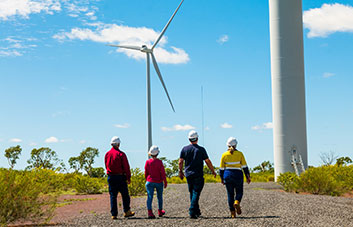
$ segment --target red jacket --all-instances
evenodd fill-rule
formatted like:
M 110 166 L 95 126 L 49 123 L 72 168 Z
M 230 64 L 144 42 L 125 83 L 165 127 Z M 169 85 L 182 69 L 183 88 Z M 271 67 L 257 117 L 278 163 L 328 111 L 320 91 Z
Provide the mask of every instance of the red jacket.
M 128 181 L 131 177 L 130 167 L 126 154 L 118 149 L 119 150 L 117 150 L 113 148 L 105 154 L 105 166 L 107 171 L 107 175 L 126 175 Z
M 150 158 L 150 159 L 146 161 L 145 168 L 145 177 L 146 181 L 156 183 L 160 183 L 165 182 L 166 184 L 166 176 L 164 167 L 162 162 L 160 159 L 156 159 Z

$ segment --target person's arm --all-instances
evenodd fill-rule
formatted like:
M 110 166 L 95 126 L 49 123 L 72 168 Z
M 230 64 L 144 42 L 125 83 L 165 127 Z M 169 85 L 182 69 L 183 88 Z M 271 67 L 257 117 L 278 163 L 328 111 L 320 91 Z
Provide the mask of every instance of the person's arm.
M 161 160 L 161 176 L 164 183 L 164 188 L 167 188 L 167 182 L 165 170 L 164 166 Z
M 123 154 L 123 165 L 124 171 L 126 175 L 127 179 L 127 183 L 130 184 L 131 182 L 131 175 L 129 163 L 127 158 L 126 154 Z
M 149 175 L 148 168 L 148 163 L 147 165 L 148 161 L 146 161 L 145 166 L 145 178 L 147 181 L 147 176 Z
M 208 167 L 211 171 L 215 178 L 216 178 L 217 175 L 215 171 L 214 172 L 214 168 L 210 159 L 205 159 L 205 163 L 206 163 Z
M 222 184 L 224 184 L 224 177 L 223 179 L 224 174 L 224 170 L 225 164 L 224 160 L 224 156 L 223 154 L 221 158 L 220 169 L 220 175 Z
M 179 176 L 182 181 L 184 177 L 183 168 L 184 159 L 182 158 L 180 158 L 179 161 Z
M 243 171 L 246 177 L 247 183 L 250 184 L 251 180 L 249 169 L 245 160 L 245 158 L 243 154 L 242 153 L 241 163 Z

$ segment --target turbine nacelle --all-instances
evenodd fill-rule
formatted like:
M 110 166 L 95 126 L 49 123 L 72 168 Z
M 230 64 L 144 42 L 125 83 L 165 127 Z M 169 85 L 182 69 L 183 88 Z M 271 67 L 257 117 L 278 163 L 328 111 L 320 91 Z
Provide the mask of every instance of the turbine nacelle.
M 153 51 L 153 50 L 148 48 L 146 45 L 142 45 L 141 49 L 140 50 L 141 52 L 148 53 L 152 53 Z

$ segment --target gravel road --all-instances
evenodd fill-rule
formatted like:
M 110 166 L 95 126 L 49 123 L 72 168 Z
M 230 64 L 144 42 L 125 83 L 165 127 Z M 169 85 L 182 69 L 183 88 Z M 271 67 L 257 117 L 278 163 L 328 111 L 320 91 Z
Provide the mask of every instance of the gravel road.
M 136 216 L 128 219 L 122 217 L 122 212 L 120 208 L 118 220 L 111 220 L 109 212 L 102 214 L 91 214 L 83 216 L 61 226 L 80 226 L 84 227 L 119 226 L 331 226 L 353 226 L 353 198 L 333 197 L 327 196 L 295 194 L 281 191 L 279 186 L 274 183 L 253 183 L 244 185 L 244 195 L 242 203 L 242 207 L 243 213 L 235 219 L 231 219 L 227 205 L 226 190 L 222 184 L 216 184 L 210 183 L 205 185 L 200 200 L 200 205 L 202 216 L 196 220 L 188 218 L 189 197 L 187 189 L 187 185 L 168 185 L 168 189 L 164 191 L 164 209 L 167 211 L 165 217 L 151 220 L 147 219 L 146 201 L 145 197 L 134 198 L 132 204 L 132 210 L 136 212 Z M 156 214 L 157 199 L 156 196 L 153 201 L 154 209 Z

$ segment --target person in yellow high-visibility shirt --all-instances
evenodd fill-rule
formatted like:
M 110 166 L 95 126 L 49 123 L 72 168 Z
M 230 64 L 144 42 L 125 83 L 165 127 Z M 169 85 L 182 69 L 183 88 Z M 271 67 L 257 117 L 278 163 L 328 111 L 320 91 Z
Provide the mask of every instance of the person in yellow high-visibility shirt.
M 222 155 L 220 166 L 220 174 L 222 182 L 226 187 L 227 191 L 229 208 L 231 212 L 231 217 L 234 218 L 236 217 L 236 213 L 240 215 L 241 211 L 240 203 L 243 196 L 243 185 L 244 177 L 243 173 L 245 174 L 248 184 L 251 182 L 250 173 L 245 160 L 243 153 L 236 149 L 237 141 L 234 137 L 230 137 L 227 141 L 228 150 L 224 153 Z

